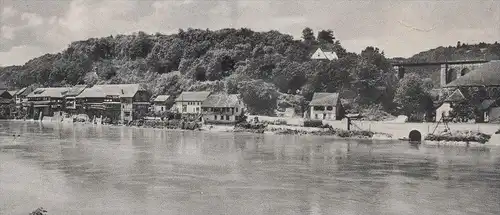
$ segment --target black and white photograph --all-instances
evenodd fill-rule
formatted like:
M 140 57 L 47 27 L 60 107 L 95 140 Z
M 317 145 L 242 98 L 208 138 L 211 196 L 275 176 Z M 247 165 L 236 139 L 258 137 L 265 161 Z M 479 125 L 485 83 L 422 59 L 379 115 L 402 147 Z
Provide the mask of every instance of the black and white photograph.
M 274 215 L 499 215 L 500 208 L 500 0 L 0 0 L 0 215 L 60 215 L 93 214 L 146 215 L 183 214 Z

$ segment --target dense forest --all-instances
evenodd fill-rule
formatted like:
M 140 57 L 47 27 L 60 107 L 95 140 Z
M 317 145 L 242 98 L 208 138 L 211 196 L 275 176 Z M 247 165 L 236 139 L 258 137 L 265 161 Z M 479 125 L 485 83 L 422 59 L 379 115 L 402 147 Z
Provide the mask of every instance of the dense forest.
M 367 47 L 359 54 L 349 52 L 344 49 L 332 30 L 322 30 L 315 32 L 309 28 L 302 30 L 302 40 L 295 40 L 291 35 L 283 34 L 277 31 L 257 32 L 244 28 L 240 29 L 203 30 L 199 29 L 179 30 L 177 34 L 165 35 L 159 33 L 152 35 L 141 32 L 130 35 L 119 35 L 74 42 L 65 50 L 56 54 L 47 54 L 29 61 L 25 65 L 0 68 L 0 80 L 9 88 L 16 89 L 28 86 L 65 86 L 79 84 L 92 84 L 142 83 L 154 95 L 164 94 L 177 95 L 184 90 L 209 90 L 215 92 L 240 93 L 252 113 L 273 114 L 276 108 L 295 107 L 300 113 L 314 92 L 340 92 L 352 112 L 373 111 L 397 114 L 403 111 L 401 102 L 409 102 L 399 97 L 405 97 L 407 93 L 418 95 L 411 102 L 428 100 L 427 91 L 431 89 L 433 84 L 418 77 L 416 83 L 411 83 L 416 89 L 407 89 L 398 83 L 406 80 L 398 80 L 390 64 L 391 60 L 386 58 L 383 51 L 375 47 Z M 461 44 L 457 47 L 439 48 L 418 54 L 409 59 L 392 59 L 392 61 L 432 61 L 444 59 L 448 60 L 486 56 L 493 58 L 500 56 L 500 46 L 496 43 L 473 45 Z M 335 51 L 340 59 L 332 61 L 311 60 L 310 56 L 319 47 L 328 51 Z M 415 80 L 414 75 L 409 75 L 407 80 Z M 420 72 L 419 75 L 431 73 Z

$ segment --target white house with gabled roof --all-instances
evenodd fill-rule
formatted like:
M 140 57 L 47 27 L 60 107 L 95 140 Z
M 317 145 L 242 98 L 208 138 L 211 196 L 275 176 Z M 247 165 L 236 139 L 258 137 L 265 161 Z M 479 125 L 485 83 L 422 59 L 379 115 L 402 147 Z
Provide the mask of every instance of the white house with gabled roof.
M 333 51 L 330 52 L 326 51 L 326 52 L 324 51 L 320 48 L 318 48 L 311 57 L 311 59 L 318 60 L 328 60 L 332 61 L 333 60 L 337 60 L 338 58 L 337 54 Z
M 200 91 L 196 92 L 182 92 L 175 100 L 175 104 L 173 108 L 180 113 L 185 114 L 201 114 L 201 106 L 202 104 L 207 98 L 211 93 L 212 92 L 204 91 Z

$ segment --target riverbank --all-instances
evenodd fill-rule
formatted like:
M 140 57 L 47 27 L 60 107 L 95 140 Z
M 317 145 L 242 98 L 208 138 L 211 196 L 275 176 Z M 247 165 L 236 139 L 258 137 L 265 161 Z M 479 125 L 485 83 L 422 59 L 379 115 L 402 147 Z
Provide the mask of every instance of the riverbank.
M 391 140 L 395 141 L 407 139 L 409 131 L 416 128 L 415 123 L 397 123 L 397 129 L 384 129 L 385 132 L 378 132 L 385 127 L 394 126 L 394 122 L 362 122 L 356 121 L 354 128 L 349 131 L 342 128 L 346 126 L 343 121 L 336 121 L 333 123 L 325 123 L 325 126 L 317 127 L 305 127 L 299 124 L 271 123 L 261 120 L 261 123 L 248 123 L 247 127 L 243 126 L 223 125 L 210 125 L 179 120 L 162 121 L 160 122 L 147 120 L 140 123 L 134 122 L 127 125 L 107 125 L 110 126 L 124 126 L 140 128 L 166 129 L 169 130 L 190 130 L 212 132 L 238 132 L 255 133 L 275 135 L 325 136 L 337 139 L 354 140 Z M 465 138 L 462 142 L 459 138 L 451 139 L 427 138 L 430 134 L 422 131 L 422 144 L 439 145 L 459 145 L 468 146 L 476 144 L 474 140 Z M 487 130 L 491 133 L 481 132 L 490 136 L 489 140 L 477 144 L 500 145 L 500 134 L 495 134 L 498 126 L 490 124 Z M 479 124 L 461 124 L 452 126 L 458 127 L 462 127 L 462 130 L 455 129 L 458 131 L 469 131 L 477 130 L 479 133 Z M 94 124 L 90 122 L 74 122 L 72 123 L 63 121 L 64 124 Z M 358 125 L 362 123 L 365 124 L 370 123 L 369 129 L 359 129 L 363 127 Z M 43 123 L 56 123 L 58 122 L 42 120 Z M 436 126 L 431 126 L 427 125 L 428 128 Z M 396 133 L 402 136 L 394 135 Z M 18 121 L 26 121 L 24 120 L 15 120 Z M 28 121 L 36 121 L 34 120 L 25 120 Z

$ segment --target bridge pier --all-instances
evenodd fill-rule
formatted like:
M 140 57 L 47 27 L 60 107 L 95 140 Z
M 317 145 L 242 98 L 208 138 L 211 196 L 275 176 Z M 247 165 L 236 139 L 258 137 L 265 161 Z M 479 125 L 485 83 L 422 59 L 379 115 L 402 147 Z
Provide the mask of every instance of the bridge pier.
M 446 86 L 449 82 L 447 82 L 449 79 L 448 68 L 448 64 L 441 64 L 440 73 L 440 86 L 442 87 Z

